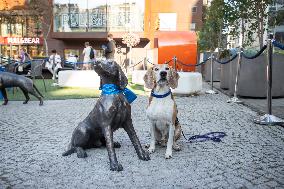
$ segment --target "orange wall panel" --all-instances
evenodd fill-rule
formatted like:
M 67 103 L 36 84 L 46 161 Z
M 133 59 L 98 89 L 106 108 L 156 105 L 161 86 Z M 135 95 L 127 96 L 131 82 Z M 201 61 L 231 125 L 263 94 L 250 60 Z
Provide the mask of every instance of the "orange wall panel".
M 170 60 L 175 56 L 176 56 L 178 60 L 185 64 L 188 64 L 193 65 L 197 63 L 197 38 L 195 32 L 159 32 L 157 33 L 158 39 L 158 64 L 162 64 Z M 177 68 L 178 70 L 187 71 L 195 71 L 195 67 L 191 66 L 190 67 L 181 65 L 182 64 L 177 64 Z M 173 67 L 174 65 L 173 61 L 169 64 Z
M 177 15 L 177 20 L 176 31 L 189 31 L 190 25 L 192 21 L 193 14 L 192 13 L 192 7 L 197 6 L 201 6 L 199 9 L 202 9 L 202 4 L 202 0 L 145 0 L 145 13 L 144 20 L 145 24 L 144 25 L 144 31 L 145 37 L 149 38 L 151 42 L 151 47 L 153 48 L 154 47 L 154 43 L 155 33 L 156 32 L 155 27 L 156 21 L 159 17 L 159 13 L 176 13 Z M 202 22 L 202 17 L 199 18 L 200 22 Z

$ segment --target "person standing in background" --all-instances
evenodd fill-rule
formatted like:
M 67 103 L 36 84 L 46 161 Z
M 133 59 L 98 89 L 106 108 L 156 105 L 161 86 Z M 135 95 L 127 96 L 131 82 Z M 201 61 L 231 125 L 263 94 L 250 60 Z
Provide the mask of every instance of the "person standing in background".
M 96 53 L 94 49 L 90 46 L 89 42 L 85 42 L 85 47 L 83 51 L 84 58 L 83 59 L 83 64 L 84 62 L 82 69 L 85 70 L 90 70 L 95 57 L 95 53 Z
M 77 57 L 73 54 L 71 52 L 68 56 L 67 60 L 66 60 L 68 63 L 73 65 L 74 69 L 77 69 L 77 64 L 76 66 L 77 61 Z
M 113 36 L 112 34 L 108 34 L 107 38 L 108 42 L 107 45 L 103 45 L 102 47 L 104 50 L 105 55 L 106 59 L 114 59 L 115 49 L 116 42 L 113 40 Z

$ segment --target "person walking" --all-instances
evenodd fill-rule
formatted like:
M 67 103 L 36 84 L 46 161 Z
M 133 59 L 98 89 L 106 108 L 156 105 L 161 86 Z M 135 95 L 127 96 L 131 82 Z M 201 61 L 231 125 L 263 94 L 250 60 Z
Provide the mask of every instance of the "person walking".
M 85 42 L 85 47 L 83 51 L 84 58 L 83 59 L 83 64 L 82 69 L 85 70 L 90 70 L 91 68 L 91 66 L 95 58 L 96 51 L 90 46 L 89 42 Z
M 113 39 L 113 35 L 112 34 L 108 34 L 107 38 L 108 42 L 107 45 L 103 45 L 104 52 L 106 59 L 114 59 L 114 58 L 116 43 Z
M 50 72 L 51 72 L 53 76 L 52 79 L 55 80 L 58 76 L 58 69 L 62 68 L 61 62 L 61 58 L 59 54 L 56 53 L 58 52 L 54 49 L 50 52 L 52 52 L 51 56 L 49 58 L 49 63 L 46 64 L 46 66 Z

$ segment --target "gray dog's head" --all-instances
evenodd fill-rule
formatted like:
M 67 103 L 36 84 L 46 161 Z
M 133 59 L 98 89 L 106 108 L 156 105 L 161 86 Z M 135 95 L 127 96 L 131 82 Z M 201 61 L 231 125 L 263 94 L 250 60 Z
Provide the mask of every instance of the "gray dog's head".
M 128 80 L 121 68 L 114 60 L 99 60 L 101 61 L 96 61 L 94 64 L 94 68 L 97 74 L 101 77 L 102 83 L 103 84 L 115 84 L 119 86 L 122 90 L 127 86 L 128 82 Z

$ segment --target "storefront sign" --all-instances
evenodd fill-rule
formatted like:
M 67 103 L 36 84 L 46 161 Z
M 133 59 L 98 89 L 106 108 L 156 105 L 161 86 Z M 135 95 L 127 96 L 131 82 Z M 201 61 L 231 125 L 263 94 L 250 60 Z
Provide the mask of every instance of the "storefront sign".
M 37 45 L 42 44 L 42 38 L 36 37 L 23 37 L 25 38 L 19 37 L 3 37 L 0 39 L 0 43 L 5 44 L 14 44 L 12 45 L 16 44 L 19 45 L 23 44 L 30 45 Z
M 84 13 L 65 13 L 61 14 L 61 19 L 62 25 L 65 29 L 68 28 L 73 28 L 86 27 L 88 22 L 88 27 L 106 27 L 107 20 L 107 16 L 103 11 L 95 11 L 97 12 L 89 13 L 90 14 Z M 108 15 L 113 21 L 113 25 L 115 22 L 116 26 L 123 26 L 128 22 L 129 22 L 130 13 L 128 11 L 127 13 L 123 12 L 116 12 L 111 15 L 111 14 Z M 88 17 L 89 14 L 89 19 Z

